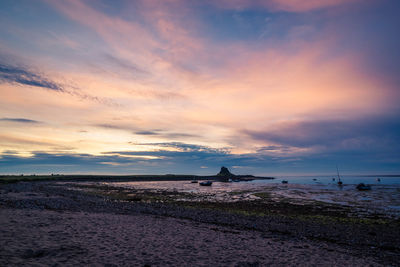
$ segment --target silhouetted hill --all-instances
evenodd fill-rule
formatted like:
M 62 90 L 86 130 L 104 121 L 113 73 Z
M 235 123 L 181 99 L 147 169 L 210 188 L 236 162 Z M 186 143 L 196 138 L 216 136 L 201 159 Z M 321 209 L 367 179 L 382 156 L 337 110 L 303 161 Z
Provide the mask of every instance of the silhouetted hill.
M 220 171 L 217 175 L 217 176 L 228 177 L 234 177 L 235 175 L 231 173 L 228 169 L 229 168 L 227 168 L 223 166 Z

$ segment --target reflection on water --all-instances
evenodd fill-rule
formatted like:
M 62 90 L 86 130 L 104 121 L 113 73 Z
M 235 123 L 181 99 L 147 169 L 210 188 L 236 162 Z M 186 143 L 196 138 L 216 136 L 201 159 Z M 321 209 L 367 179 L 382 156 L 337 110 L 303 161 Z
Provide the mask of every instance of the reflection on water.
M 360 183 L 375 185 L 381 185 L 383 184 L 388 185 L 395 184 L 400 185 L 400 176 L 384 177 L 386 176 L 341 176 L 341 180 L 342 180 L 344 184 L 352 185 L 356 185 Z M 335 184 L 338 180 L 337 176 L 334 175 L 330 176 L 292 176 L 278 177 L 274 182 L 283 180 L 287 180 L 291 183 L 304 184 L 322 184 L 326 185 L 331 184 Z M 259 182 L 264 183 L 260 179 Z
M 232 201 L 259 199 L 254 194 L 260 192 L 267 192 L 271 199 L 277 201 L 284 199 L 297 204 L 319 201 L 336 204 L 350 206 L 361 209 L 369 213 L 377 212 L 400 217 L 400 177 L 381 177 L 381 182 L 377 182 L 377 177 L 342 177 L 344 185 L 340 187 L 332 180 L 332 176 L 324 177 L 283 177 L 272 180 L 256 180 L 248 182 L 234 182 L 228 183 L 218 182 L 214 182 L 211 187 L 204 187 L 189 181 L 162 181 L 140 182 L 113 182 L 108 184 L 115 186 L 138 189 L 142 189 L 160 191 L 173 191 L 190 193 L 194 196 L 190 201 Z M 360 182 L 372 185 L 372 190 L 368 191 L 359 191 L 354 188 Z M 281 184 L 282 179 L 289 180 L 288 184 Z

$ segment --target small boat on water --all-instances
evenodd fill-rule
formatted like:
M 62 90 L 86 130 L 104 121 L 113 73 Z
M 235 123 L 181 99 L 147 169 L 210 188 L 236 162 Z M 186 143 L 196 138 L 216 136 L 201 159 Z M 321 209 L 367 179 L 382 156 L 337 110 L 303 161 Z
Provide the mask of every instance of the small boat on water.
M 287 184 L 289 182 L 286 180 L 282 180 L 282 184 Z
M 357 185 L 356 188 L 357 189 L 360 191 L 364 191 L 371 190 L 371 186 L 370 185 L 366 185 L 363 183 L 361 183 Z
M 338 170 L 338 166 L 336 164 L 337 170 L 338 182 L 336 183 L 340 186 L 344 185 L 343 184 L 343 182 L 341 180 L 340 175 Z
M 381 179 L 379 178 L 376 179 L 377 182 L 381 182 Z
M 211 186 L 212 185 L 212 181 L 202 181 L 204 182 L 200 182 L 199 185 L 202 186 Z

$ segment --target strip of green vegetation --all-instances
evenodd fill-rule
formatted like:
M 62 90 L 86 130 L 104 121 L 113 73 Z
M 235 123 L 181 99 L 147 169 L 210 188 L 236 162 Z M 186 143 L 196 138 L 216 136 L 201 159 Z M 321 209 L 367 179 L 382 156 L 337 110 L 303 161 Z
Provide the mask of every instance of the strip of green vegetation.
M 161 202 L 166 203 L 170 203 L 175 202 L 179 199 L 184 198 L 188 199 L 192 197 L 191 194 L 184 193 L 180 192 L 170 192 L 164 191 L 160 192 L 156 192 L 148 190 L 141 190 L 129 189 L 118 187 L 114 187 L 106 185 L 85 185 L 75 184 L 71 186 L 74 187 L 88 189 L 84 191 L 88 194 L 105 197 L 111 200 L 126 201 L 156 202 L 157 203 Z
M 241 191 L 235 191 L 229 192 L 229 195 L 233 195 L 232 196 L 236 195 L 240 195 L 248 193 L 252 193 L 254 191 L 250 190 L 245 190 Z
M 323 215 L 319 215 L 315 214 L 317 215 L 295 215 L 287 216 L 290 218 L 297 219 L 305 221 L 312 221 L 325 224 L 334 224 L 338 223 L 353 224 L 376 225 L 386 225 L 393 222 L 392 220 L 384 219 L 380 218 L 376 219 L 367 218 L 349 217 L 340 217 Z
M 271 217 L 279 217 L 310 222 L 314 222 L 324 224 L 351 224 L 374 225 L 386 225 L 394 223 L 394 220 L 380 218 L 374 219 L 369 218 L 349 217 L 341 217 L 326 215 L 312 214 L 314 215 L 294 214 L 284 214 L 266 210 L 264 211 L 256 210 L 252 210 L 250 205 L 248 209 L 238 208 L 233 205 L 228 207 L 225 206 L 213 205 L 210 203 L 205 203 L 197 202 L 195 203 L 182 203 L 180 204 L 186 208 L 195 209 L 199 208 L 208 210 L 221 211 L 233 214 L 236 214 L 244 216 Z
M 254 193 L 253 195 L 258 197 L 262 199 L 271 199 L 271 194 L 268 192 L 256 192 L 258 193 Z
M 235 202 L 231 203 L 222 203 L 205 201 L 193 202 L 179 201 L 174 203 L 185 208 L 194 209 L 200 209 L 214 211 L 220 211 L 228 213 L 246 216 L 256 216 L 261 217 L 268 216 L 272 216 L 274 215 L 267 210 L 263 211 L 251 209 L 251 206 L 243 207 L 239 207 L 235 205 Z M 252 205 L 249 201 L 247 205 Z
M 297 210 L 293 211 L 294 207 L 289 211 L 285 208 L 286 204 L 282 202 L 277 203 L 277 205 L 272 204 L 272 205 L 262 202 L 256 202 L 244 202 L 239 205 L 235 203 L 224 203 L 202 202 L 182 202 L 178 203 L 186 208 L 197 209 L 202 209 L 225 212 L 245 216 L 270 217 L 276 217 L 285 218 L 293 220 L 298 220 L 323 224 L 348 224 L 371 225 L 384 225 L 395 224 L 400 226 L 400 222 L 387 218 L 375 218 L 355 217 L 348 209 L 344 208 L 339 212 L 334 210 L 331 214 L 319 214 L 322 209 L 310 210 L 309 208 L 303 210 L 304 206 L 298 206 Z M 255 194 L 258 196 L 264 198 L 268 198 L 269 194 L 265 192 Z M 315 204 L 321 208 L 323 203 L 317 203 Z M 330 206 L 326 206 L 326 208 L 333 208 Z M 258 206 L 253 204 L 258 203 Z

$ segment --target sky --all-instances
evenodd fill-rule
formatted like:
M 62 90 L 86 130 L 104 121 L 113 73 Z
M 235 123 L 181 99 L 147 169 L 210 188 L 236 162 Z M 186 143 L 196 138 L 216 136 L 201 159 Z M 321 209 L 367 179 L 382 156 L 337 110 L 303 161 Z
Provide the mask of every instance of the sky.
M 335 174 L 337 164 L 342 174 L 400 174 L 400 3 L 396 0 L 169 0 L 87 0 L 1 0 L 0 5 L 0 174 L 88 173 L 95 174 L 215 174 L 222 165 L 239 174 L 274 175 Z

